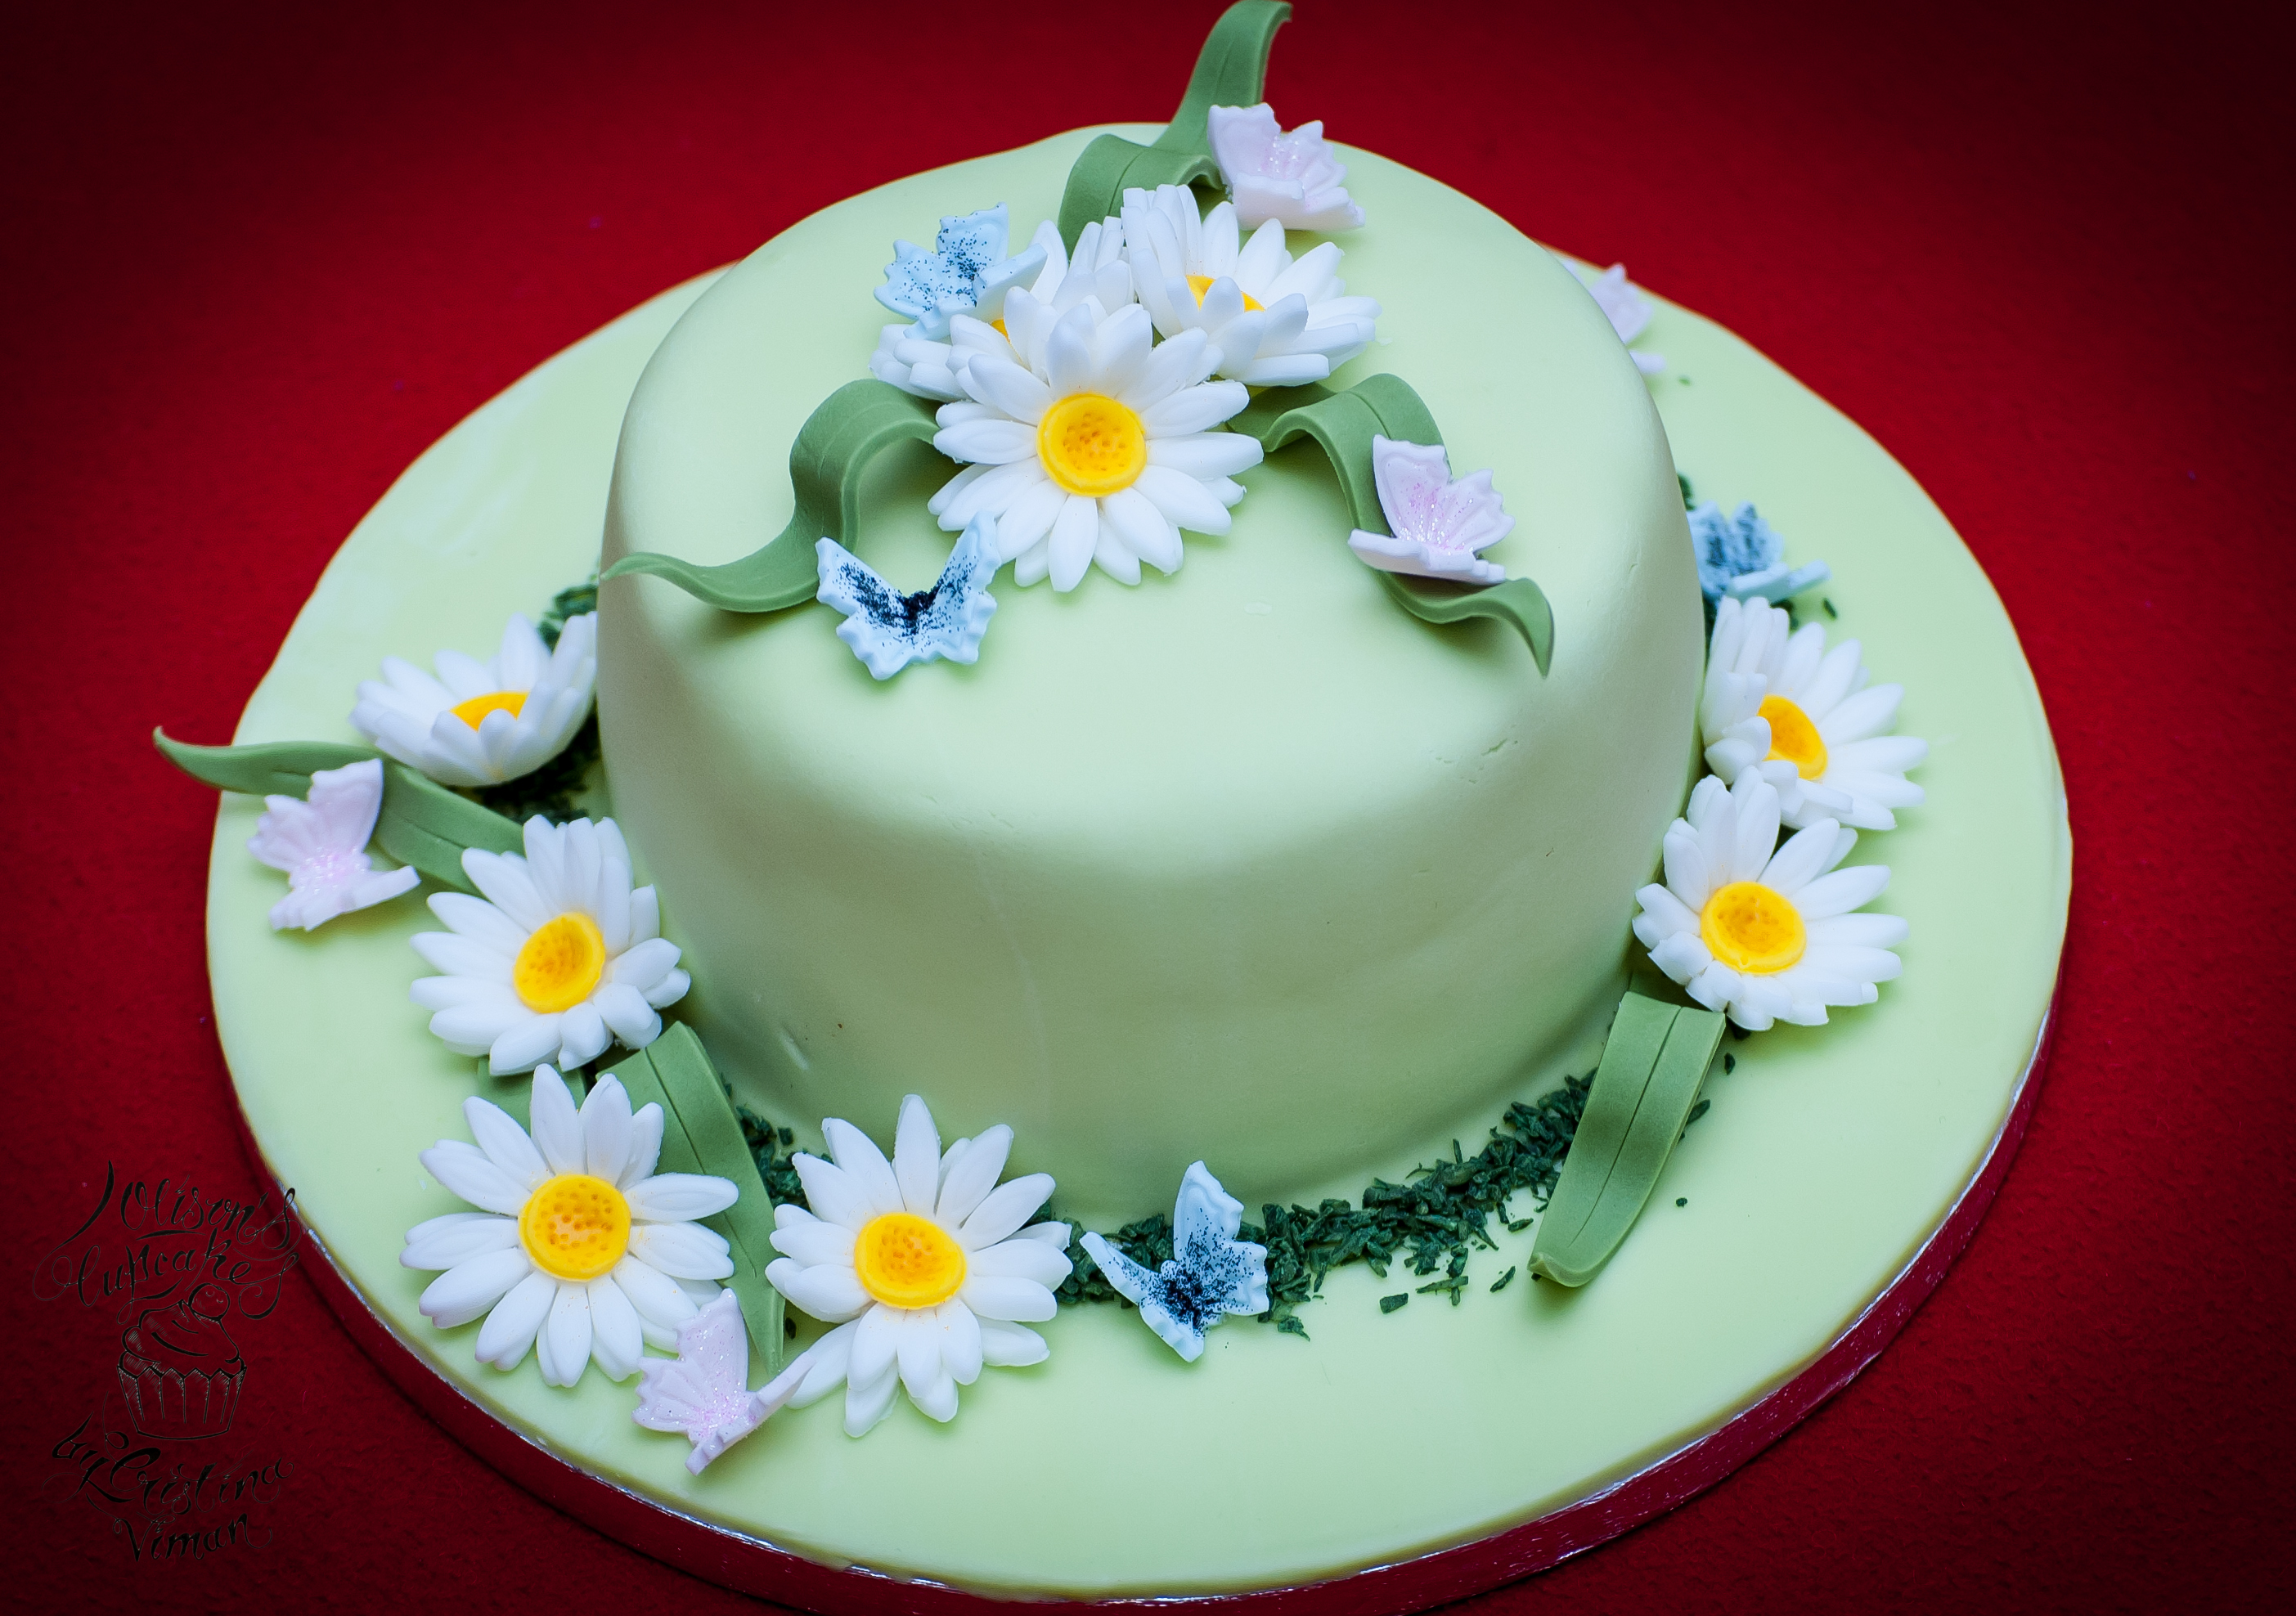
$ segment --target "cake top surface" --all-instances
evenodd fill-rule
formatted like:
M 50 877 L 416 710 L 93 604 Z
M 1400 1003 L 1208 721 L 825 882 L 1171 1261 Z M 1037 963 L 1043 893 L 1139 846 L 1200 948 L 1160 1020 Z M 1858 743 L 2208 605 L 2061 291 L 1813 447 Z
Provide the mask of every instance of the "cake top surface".
M 603 609 L 644 611 L 677 646 L 685 677 L 737 700 L 746 739 L 804 759 L 824 791 L 887 816 L 990 814 L 1052 848 L 1091 815 L 1093 836 L 1131 835 L 1142 860 L 1236 857 L 1299 835 L 1303 811 L 1338 829 L 1421 790 L 1430 759 L 1468 770 L 1499 742 L 1583 715 L 1604 682 L 1634 676 L 1648 638 L 1620 631 L 1638 596 L 1673 595 L 1674 625 L 1694 640 L 1695 586 L 1680 549 L 1652 555 L 1638 536 L 1682 525 L 1648 393 L 1609 325 L 1566 270 L 1495 214 L 1398 164 L 1349 149 L 1349 184 L 1379 226 L 1343 237 L 1347 288 L 1381 298 L 1380 343 L 1332 378 L 1337 387 L 1383 370 L 1406 375 L 1442 425 L 1455 474 L 1487 467 L 1516 525 L 1487 555 L 1537 579 L 1553 603 L 1562 649 L 1542 678 L 1521 641 L 1494 624 L 1439 629 L 1406 619 L 1347 546 L 1349 513 L 1321 455 L 1301 443 L 1255 467 L 1226 537 L 1188 537 L 1183 569 L 1128 588 L 1096 570 L 1070 594 L 996 580 L 999 607 L 975 667 L 913 668 L 880 688 L 813 611 L 734 622 L 655 582 L 611 583 Z M 800 222 L 742 263 L 687 313 L 649 366 L 626 421 L 608 521 L 606 560 L 673 537 L 682 557 L 706 565 L 744 556 L 779 529 L 792 507 L 783 452 L 817 402 L 856 374 L 884 312 L 854 292 L 879 274 L 891 234 L 996 199 L 1021 222 L 1052 213 L 1065 174 L 1095 132 L 1078 131 L 1008 153 L 902 179 Z M 864 490 L 858 551 L 901 588 L 929 586 L 951 544 L 924 506 L 953 467 L 922 443 L 882 460 Z

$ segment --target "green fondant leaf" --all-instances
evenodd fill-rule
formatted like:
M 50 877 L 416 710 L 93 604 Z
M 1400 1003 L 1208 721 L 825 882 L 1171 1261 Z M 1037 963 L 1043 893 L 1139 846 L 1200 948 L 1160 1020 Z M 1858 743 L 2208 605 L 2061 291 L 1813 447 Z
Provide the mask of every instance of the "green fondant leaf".
M 1143 146 L 1112 134 L 1096 136 L 1071 168 L 1065 185 L 1058 223 L 1066 247 L 1072 251 L 1084 227 L 1119 212 L 1124 191 L 1130 187 L 1151 190 L 1164 185 L 1218 184 L 1218 166 L 1208 153 Z
M 1167 185 L 1220 184 L 1219 169 L 1209 152 L 1208 112 L 1212 105 L 1248 106 L 1261 101 L 1267 64 L 1275 31 L 1290 16 L 1292 6 L 1283 0 L 1236 0 L 1216 22 L 1202 46 L 1183 100 L 1168 125 L 1149 147 L 1109 134 L 1096 138 L 1071 168 L 1063 193 L 1058 226 L 1064 242 L 1072 251 L 1084 226 L 1119 212 L 1123 190 Z
M 791 450 L 790 465 L 795 507 L 789 523 L 777 537 L 742 559 L 716 566 L 700 566 L 664 554 L 643 552 L 625 557 L 603 573 L 603 579 L 640 573 L 663 577 L 697 598 L 721 610 L 752 613 L 781 611 L 815 599 L 819 585 L 816 542 L 825 536 L 850 547 L 856 528 L 861 480 L 868 465 L 884 450 L 906 440 L 930 441 L 936 432 L 935 405 L 873 378 L 840 387 L 808 418 Z
M 1464 588 L 1434 580 L 1382 571 L 1380 577 L 1392 597 L 1416 618 L 1439 626 L 1478 618 L 1497 620 L 1515 629 L 1527 644 L 1542 675 L 1548 671 L 1552 658 L 1554 636 L 1552 609 L 1539 587 L 1529 578 L 1511 578 L 1501 583 L 1477 588 Z
M 764 1267 L 777 1254 L 769 1243 L 774 1225 L 771 1202 L 730 1099 L 699 1038 L 690 1026 L 677 1022 L 644 1051 L 636 1052 L 614 1068 L 636 1108 L 651 1100 L 663 1105 L 664 1130 L 660 1170 L 700 1173 L 726 1178 L 736 1185 L 740 1195 L 733 1208 L 701 1220 L 730 1243 L 735 1272 L 726 1283 L 741 1308 L 754 1349 L 764 1358 L 768 1374 L 779 1371 L 785 1355 L 784 1303 L 764 1276 Z
M 1357 528 L 1379 534 L 1390 532 L 1378 498 L 1372 460 L 1373 437 L 1439 447 L 1443 440 L 1429 410 L 1410 385 L 1394 375 L 1380 373 L 1341 392 L 1316 384 L 1267 390 L 1229 422 L 1233 429 L 1253 435 L 1270 454 L 1305 436 L 1318 444 L 1331 463 Z M 1473 587 L 1381 570 L 1379 576 L 1390 595 L 1411 614 L 1431 624 L 1449 624 L 1478 618 L 1504 622 L 1523 637 L 1542 676 L 1550 669 L 1554 642 L 1553 610 L 1538 584 L 1526 577 L 1494 585 Z
M 373 841 L 390 857 L 447 886 L 468 892 L 474 890 L 462 869 L 462 853 L 471 847 L 491 852 L 519 852 L 524 844 L 521 825 L 393 759 L 382 760 L 384 792 Z M 340 743 L 295 742 L 228 747 L 204 747 L 178 742 L 154 730 L 154 743 L 169 760 L 193 777 L 219 789 L 257 795 L 308 796 L 312 773 L 377 758 L 372 750 Z
M 1696 1094 L 1721 1037 L 1726 1020 L 1718 1013 L 1668 1005 L 1629 991 L 1622 1000 L 1562 1173 L 1536 1237 L 1529 1264 L 1535 1275 L 1570 1286 L 1583 1285 L 1600 1269 L 1633 1226 L 1685 1128 Z
M 252 795 L 284 794 L 301 799 L 308 795 L 312 773 L 338 767 L 378 757 L 373 750 L 342 743 L 295 742 L 217 747 L 193 745 L 175 741 L 155 727 L 152 740 L 159 750 L 183 772 L 212 787 Z

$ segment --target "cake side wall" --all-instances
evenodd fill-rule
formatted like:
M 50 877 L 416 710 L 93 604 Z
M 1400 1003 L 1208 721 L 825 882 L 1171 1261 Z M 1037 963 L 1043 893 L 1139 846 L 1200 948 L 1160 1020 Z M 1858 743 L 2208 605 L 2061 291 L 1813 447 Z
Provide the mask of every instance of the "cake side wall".
M 1183 571 L 1128 590 L 1097 574 L 1065 597 L 997 580 L 1001 605 L 976 668 L 924 665 L 877 685 L 809 606 L 762 620 L 717 614 L 655 580 L 618 580 L 603 599 L 601 710 L 619 815 L 654 869 L 696 980 L 692 1013 L 749 1102 L 808 1131 L 826 1113 L 886 1133 L 902 1093 L 924 1092 L 950 1135 L 1010 1121 L 1021 1165 L 1054 1171 L 1067 1210 L 1101 1222 L 1164 1203 L 1181 1168 L 1204 1155 L 1247 1202 L 1295 1194 L 1454 1125 L 1554 1059 L 1622 977 L 1630 900 L 1682 796 L 1699 660 L 1698 603 L 1671 463 L 1644 387 L 1598 313 L 1552 260 L 1487 212 L 1407 171 L 1365 156 L 1359 167 L 1375 228 L 1346 242 L 1350 287 L 1382 298 L 1390 342 L 1339 378 L 1389 368 L 1414 381 L 1443 424 L 1458 472 L 1489 465 L 1520 525 L 1496 555 L 1539 579 L 1557 609 L 1557 657 L 1543 679 L 1518 640 L 1491 626 L 1437 629 L 1402 616 L 1343 545 L 1348 516 L 1320 457 L 1295 447 L 1252 471 L 1229 538 L 1190 541 Z M 608 514 L 607 555 L 654 547 L 710 562 L 764 540 L 787 516 L 785 446 L 814 401 L 858 372 L 882 315 L 865 295 L 893 234 L 915 234 L 938 214 L 1007 199 L 1018 220 L 1054 195 L 1066 160 L 1056 143 L 889 186 L 807 221 L 739 268 L 672 333 L 632 403 Z M 951 468 L 921 447 L 872 479 L 858 547 L 905 587 L 921 585 L 947 550 L 922 504 Z M 1467 306 L 1512 311 L 1500 332 L 1472 329 Z

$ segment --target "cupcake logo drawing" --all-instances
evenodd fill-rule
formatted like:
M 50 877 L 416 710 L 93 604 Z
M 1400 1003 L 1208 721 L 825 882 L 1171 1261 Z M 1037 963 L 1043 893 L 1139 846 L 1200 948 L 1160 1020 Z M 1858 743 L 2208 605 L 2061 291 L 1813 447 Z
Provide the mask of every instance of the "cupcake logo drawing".
M 159 1440 L 195 1441 L 227 1432 L 245 1380 L 245 1363 L 222 1321 L 231 1309 L 231 1297 L 217 1284 L 201 1284 L 170 1306 L 146 1308 L 123 1333 L 118 1374 L 131 1423 L 141 1435 Z
M 298 1265 L 299 1230 L 291 1192 L 218 1193 L 183 1176 L 136 1177 L 109 1162 L 85 1179 L 90 1193 L 70 1229 L 35 1267 L 32 1292 L 40 1301 L 70 1304 L 89 1315 L 87 1380 L 78 1390 L 61 1385 L 42 1492 L 69 1509 L 94 1511 L 133 1563 L 184 1563 L 272 1542 L 274 1505 L 297 1467 L 266 1442 L 264 1410 L 242 1411 L 249 1367 L 239 1339 L 278 1308 L 287 1275 Z

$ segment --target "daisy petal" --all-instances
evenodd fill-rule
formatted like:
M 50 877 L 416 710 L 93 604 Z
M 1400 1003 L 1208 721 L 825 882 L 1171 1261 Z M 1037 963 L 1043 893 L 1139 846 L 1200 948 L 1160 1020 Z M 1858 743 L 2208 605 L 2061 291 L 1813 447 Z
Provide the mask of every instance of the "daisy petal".
M 478 1360 L 504 1371 L 515 1368 L 530 1349 L 557 1293 L 558 1282 L 547 1274 L 531 1273 L 513 1286 L 487 1317 L 477 1339 L 473 1354 Z

